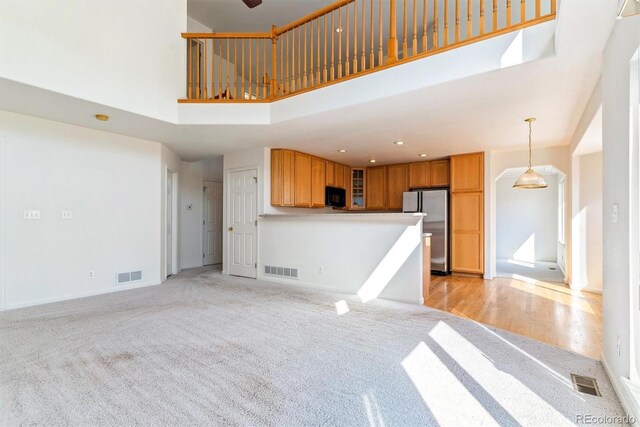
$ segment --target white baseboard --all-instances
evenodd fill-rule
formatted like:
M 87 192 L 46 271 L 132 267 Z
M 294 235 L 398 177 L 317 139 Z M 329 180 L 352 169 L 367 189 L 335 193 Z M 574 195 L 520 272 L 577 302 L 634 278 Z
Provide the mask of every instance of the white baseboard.
M 630 380 L 616 375 L 613 373 L 605 357 L 604 353 L 601 353 L 601 361 L 608 376 L 623 408 L 629 417 L 634 418 L 634 422 L 629 424 L 636 427 L 640 426 L 640 402 L 637 394 L 635 397 L 633 387 L 637 387 L 636 393 L 640 393 L 640 385 L 633 384 Z
M 7 304 L 5 310 L 17 309 L 45 304 L 82 298 L 105 294 L 140 288 L 159 285 L 159 283 L 151 283 L 148 282 L 144 283 L 139 283 L 127 285 L 119 285 L 116 287 L 111 287 L 94 291 L 71 294 L 69 294 L 57 297 L 53 297 L 29 301 L 25 301 L 12 304 Z
M 320 290 L 351 295 L 357 295 L 354 293 L 339 287 L 322 285 L 300 281 L 294 279 L 288 280 L 266 275 L 259 274 L 256 280 L 260 280 L 269 282 L 289 285 L 303 288 Z M 413 304 L 418 304 L 422 305 L 424 302 L 422 296 L 417 300 L 406 298 L 402 298 L 378 297 L 381 299 L 394 301 Z

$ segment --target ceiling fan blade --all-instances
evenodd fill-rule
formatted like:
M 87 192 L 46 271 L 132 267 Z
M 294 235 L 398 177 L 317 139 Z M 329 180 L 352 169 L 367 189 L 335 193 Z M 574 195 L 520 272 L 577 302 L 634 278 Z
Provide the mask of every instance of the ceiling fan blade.
M 242 0 L 249 8 L 253 8 L 261 4 L 262 4 L 262 0 Z

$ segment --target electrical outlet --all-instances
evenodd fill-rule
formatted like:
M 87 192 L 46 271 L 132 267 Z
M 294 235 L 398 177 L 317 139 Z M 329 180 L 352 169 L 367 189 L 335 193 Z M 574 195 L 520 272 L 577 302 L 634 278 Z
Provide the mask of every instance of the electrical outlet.
M 68 210 L 63 210 L 61 216 L 62 220 L 63 219 L 69 220 L 67 219 L 72 219 L 73 216 L 72 211 Z
M 612 221 L 613 223 L 617 223 L 618 221 L 618 205 L 619 204 L 615 203 L 612 208 Z
M 616 345 L 616 351 L 618 356 L 622 355 L 621 354 L 621 337 L 619 336 L 617 336 Z
M 94 271 L 92 270 L 90 270 L 88 274 L 89 279 L 93 279 L 95 274 L 94 275 Z
M 24 220 L 39 220 L 40 218 L 40 211 L 36 210 L 25 210 L 24 213 Z

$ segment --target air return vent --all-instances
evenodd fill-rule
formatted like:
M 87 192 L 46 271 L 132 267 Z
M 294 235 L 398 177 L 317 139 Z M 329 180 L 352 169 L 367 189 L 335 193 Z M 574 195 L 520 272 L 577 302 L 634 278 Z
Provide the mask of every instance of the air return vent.
M 142 280 L 142 271 L 138 270 L 139 271 L 125 272 L 121 273 L 117 273 L 116 282 L 117 285 L 140 281 Z
M 298 269 L 296 268 L 285 267 L 269 266 L 264 266 L 264 273 L 267 275 L 277 276 L 294 279 L 298 279 Z
M 572 381 L 574 389 L 582 393 L 588 394 L 596 396 L 601 396 L 596 380 L 593 378 L 578 375 L 574 374 L 571 374 Z

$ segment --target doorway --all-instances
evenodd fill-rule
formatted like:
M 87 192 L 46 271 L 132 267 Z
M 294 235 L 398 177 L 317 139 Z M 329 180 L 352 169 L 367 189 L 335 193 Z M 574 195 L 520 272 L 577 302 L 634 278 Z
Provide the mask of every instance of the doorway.
M 203 187 L 203 265 L 222 264 L 223 219 L 223 187 L 221 183 L 205 181 Z
M 565 176 L 552 166 L 535 168 L 545 177 L 548 187 L 543 189 L 526 190 L 513 188 L 513 182 L 525 170 L 521 168 L 507 169 L 496 181 L 496 272 L 498 277 L 504 277 L 564 284 L 565 279 L 564 270 L 564 194 Z
M 228 274 L 253 278 L 257 278 L 257 169 L 251 169 L 242 171 L 230 172 L 228 182 L 229 206 L 228 227 L 227 231 L 228 237 Z

